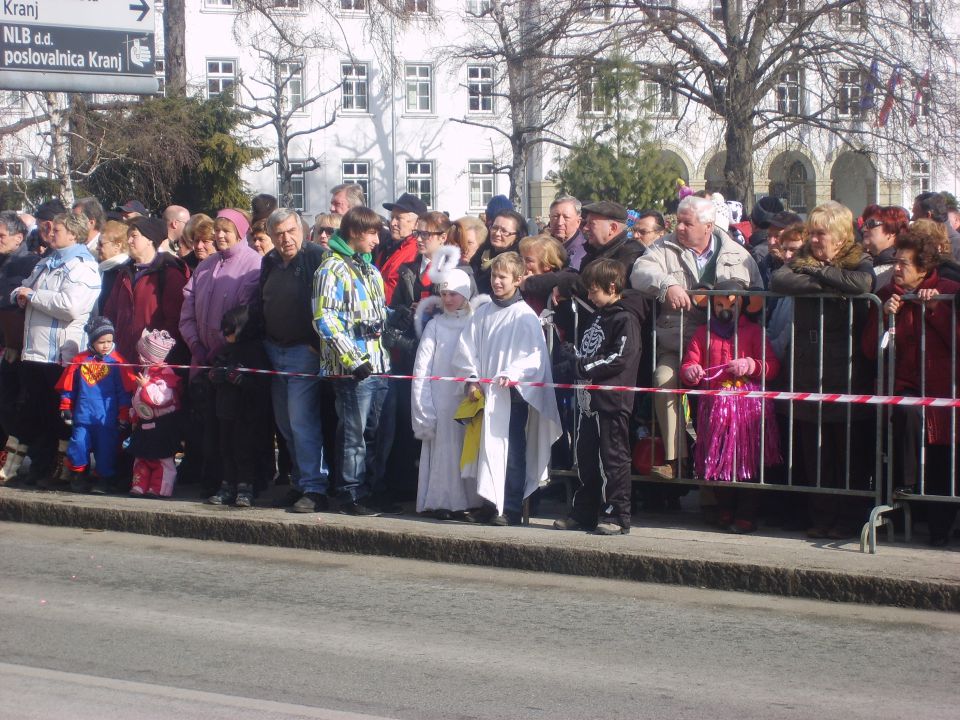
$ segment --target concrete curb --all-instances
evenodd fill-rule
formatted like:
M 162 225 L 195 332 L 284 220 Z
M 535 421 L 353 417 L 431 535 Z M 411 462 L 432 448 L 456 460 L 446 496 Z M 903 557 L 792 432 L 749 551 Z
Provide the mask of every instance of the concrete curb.
M 291 523 L 232 515 L 221 517 L 157 507 L 99 507 L 43 501 L 43 496 L 20 497 L 0 494 L 0 520 L 35 524 L 99 529 L 140 534 L 391 557 L 613 579 L 668 584 L 833 601 L 884 605 L 955 612 L 960 611 L 960 585 L 911 579 L 876 577 L 825 570 L 792 568 L 743 563 L 660 557 L 654 555 L 523 543 L 512 540 L 443 537 L 419 532 L 390 532 L 372 528 L 323 523 Z

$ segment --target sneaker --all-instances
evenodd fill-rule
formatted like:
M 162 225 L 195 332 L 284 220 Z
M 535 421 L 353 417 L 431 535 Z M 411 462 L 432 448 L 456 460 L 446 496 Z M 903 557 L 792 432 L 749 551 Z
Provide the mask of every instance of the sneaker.
M 494 526 L 508 526 L 510 523 L 506 515 L 502 514 L 498 514 L 493 516 L 488 522 L 489 525 Z
M 240 508 L 251 508 L 253 503 L 252 494 L 248 492 L 238 492 L 233 506 Z
M 313 513 L 327 510 L 328 504 L 326 496 L 316 493 L 301 493 L 301 497 L 289 506 L 289 512 L 298 513 Z
M 292 486 L 280 499 L 273 501 L 273 507 L 280 508 L 289 508 L 296 504 L 303 496 L 304 493 L 298 488 Z
M 381 513 L 368 507 L 367 507 L 358 501 L 348 501 L 340 504 L 339 511 L 342 514 L 357 516 L 377 516 Z
M 129 497 L 141 498 L 145 496 L 145 488 L 139 485 L 134 485 L 130 488 L 129 493 Z
M 629 534 L 631 528 L 622 526 L 609 520 L 602 520 L 592 532 L 592 534 L 605 536 L 622 535 Z
M 213 505 L 225 505 L 232 504 L 236 499 L 237 495 L 232 488 L 226 485 L 222 485 L 219 491 L 207 498 L 206 503 Z M 149 496 L 154 495 L 151 493 L 146 494 Z
M 554 521 L 553 526 L 556 530 L 575 531 L 577 530 L 588 531 L 592 529 L 584 525 L 574 518 L 568 516 L 568 517 L 560 519 Z

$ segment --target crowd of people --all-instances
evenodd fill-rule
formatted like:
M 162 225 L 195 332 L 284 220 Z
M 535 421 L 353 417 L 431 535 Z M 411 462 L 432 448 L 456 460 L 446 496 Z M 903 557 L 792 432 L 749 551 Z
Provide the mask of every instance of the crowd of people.
M 267 194 L 210 216 L 173 205 L 155 217 L 136 199 L 106 213 L 94 197 L 67 207 L 52 199 L 29 213 L 0 212 L 0 422 L 6 439 L 0 482 L 44 489 L 168 498 L 179 484 L 197 485 L 208 504 L 250 507 L 274 485 L 289 485 L 277 504 L 291 512 L 396 513 L 399 501 L 416 498 L 416 512 L 442 520 L 514 525 L 555 468 L 576 468 L 580 484 L 557 528 L 613 535 L 629 533 L 634 509 L 675 509 L 690 477 L 710 482 L 699 494 L 705 517 L 734 533 L 753 532 L 761 517 L 795 524 L 813 538 L 847 538 L 866 518 L 868 491 L 883 482 L 870 458 L 891 455 L 899 495 L 955 493 L 952 409 L 895 406 L 889 448 L 877 408 L 825 403 L 775 403 L 731 394 L 695 397 L 670 392 L 676 388 L 762 389 L 951 397 L 955 393 L 958 323 L 952 300 L 960 288 L 960 217 L 942 193 L 923 193 L 911 209 L 871 204 L 858 216 L 837 202 L 822 203 L 802 218 L 773 197 L 761 197 L 746 218 L 739 203 L 682 187 L 671 228 L 661 213 L 561 196 L 553 202 L 545 228 L 524 217 L 504 195 L 492 198 L 483 216 L 451 219 L 408 192 L 384 206 L 388 220 L 366 205 L 360 185 L 333 187 L 329 211 L 308 222 Z M 947 544 L 957 504 L 931 504 L 927 517 L 933 545 Z M 749 483 L 771 482 L 847 491 L 780 494 L 769 503 Z M 531 385 L 550 382 L 657 388 L 668 392 L 572 391 Z M 883 353 L 894 363 L 889 379 L 877 370 Z M 662 482 L 632 486 L 635 471 Z M 468 377 L 465 385 L 429 377 Z

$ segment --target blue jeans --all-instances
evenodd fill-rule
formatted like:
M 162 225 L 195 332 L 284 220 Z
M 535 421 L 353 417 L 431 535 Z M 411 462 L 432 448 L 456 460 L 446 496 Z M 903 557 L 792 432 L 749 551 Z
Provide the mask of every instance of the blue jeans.
M 526 483 L 526 427 L 528 416 L 528 404 L 524 401 L 511 401 L 508 437 L 507 466 L 506 470 L 504 506 L 505 513 L 521 513 Z M 511 397 L 515 391 L 511 388 Z
M 335 380 L 336 408 L 339 419 L 336 437 L 336 447 L 339 460 L 339 478 L 338 495 L 342 500 L 355 502 L 369 495 L 375 482 L 377 461 L 376 448 L 382 410 L 387 393 L 388 381 L 383 377 L 371 376 L 364 380 L 342 379 Z
M 291 458 L 293 479 L 303 492 L 326 494 L 329 481 L 329 473 L 324 453 L 320 406 L 320 377 L 297 377 L 277 376 L 272 379 L 272 399 L 276 422 L 287 443 Z M 282 372 L 305 373 L 316 376 L 320 370 L 320 358 L 307 344 L 283 347 L 266 340 L 264 344 L 273 369 Z

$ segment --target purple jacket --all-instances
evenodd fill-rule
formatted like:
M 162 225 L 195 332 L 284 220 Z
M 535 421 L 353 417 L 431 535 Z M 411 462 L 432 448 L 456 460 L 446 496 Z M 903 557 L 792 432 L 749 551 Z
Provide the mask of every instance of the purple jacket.
M 586 247 L 587 241 L 581 229 L 570 239 L 563 243 L 564 247 L 567 252 L 569 260 L 569 266 L 574 270 L 579 271 L 586 255 Z
M 179 327 L 182 337 L 190 349 L 193 362 L 197 364 L 209 364 L 225 344 L 220 328 L 223 315 L 235 307 L 254 302 L 258 296 L 261 256 L 245 242 L 241 241 L 227 249 L 213 254 L 199 264 L 184 288 L 184 299 L 181 311 Z

